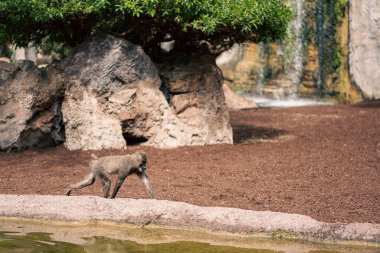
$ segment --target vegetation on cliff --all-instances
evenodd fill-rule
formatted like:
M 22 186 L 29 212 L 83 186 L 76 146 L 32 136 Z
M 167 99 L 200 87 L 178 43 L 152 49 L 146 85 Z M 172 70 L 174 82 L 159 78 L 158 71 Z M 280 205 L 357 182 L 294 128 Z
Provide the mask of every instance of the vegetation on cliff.
M 122 37 L 142 46 L 148 53 L 158 49 L 161 42 L 175 39 L 177 50 L 205 48 L 218 51 L 223 49 L 236 42 L 249 41 L 259 41 L 265 37 L 273 40 L 281 38 L 285 35 L 288 24 L 291 18 L 291 11 L 279 0 L 177 0 L 173 1 L 163 0 L 66 0 L 62 1 L 52 0 L 2 0 L 0 4 L 0 41 L 15 44 L 19 46 L 26 46 L 30 41 L 37 45 L 58 43 L 72 47 L 91 34 L 106 33 Z
M 335 1 L 325 0 L 282 0 L 292 11 L 294 15 L 286 35 L 282 40 L 264 42 L 257 44 L 250 44 L 244 51 L 244 63 L 248 68 L 239 63 L 231 76 L 225 71 L 227 80 L 232 80 L 232 88 L 236 90 L 245 91 L 257 90 L 257 92 L 268 96 L 278 97 L 297 94 L 303 96 L 322 97 L 328 99 L 334 99 L 340 103 L 348 103 L 361 101 L 362 97 L 359 89 L 352 84 L 349 74 L 349 39 L 348 0 L 339 0 Z

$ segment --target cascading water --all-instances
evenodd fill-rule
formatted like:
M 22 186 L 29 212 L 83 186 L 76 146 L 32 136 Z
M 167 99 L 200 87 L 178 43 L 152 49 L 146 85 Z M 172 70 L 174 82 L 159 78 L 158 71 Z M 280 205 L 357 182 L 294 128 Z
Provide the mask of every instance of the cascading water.
M 259 106 L 266 107 L 299 106 L 316 104 L 321 105 L 325 103 L 307 99 L 300 99 L 299 94 L 306 74 L 309 79 L 313 77 L 313 73 L 317 72 L 317 76 L 314 81 L 307 80 L 311 86 L 317 86 L 319 92 L 322 89 L 323 75 L 321 64 L 323 64 L 323 53 L 318 55 L 316 60 L 318 63 L 318 68 L 313 70 L 311 75 L 305 68 L 305 59 L 311 63 L 312 59 L 310 59 L 307 43 L 309 39 L 305 30 L 306 22 L 306 13 L 307 3 L 303 0 L 288 0 L 287 3 L 293 10 L 294 16 L 293 22 L 289 26 L 286 39 L 278 43 L 276 50 L 273 50 L 273 44 L 267 43 L 261 43 L 259 55 L 261 69 L 257 71 L 257 78 L 256 93 L 258 96 L 251 97 Z M 315 17 L 317 30 L 318 51 L 323 50 L 324 36 L 324 9 L 320 10 L 322 0 L 317 0 L 316 13 Z
M 323 73 L 324 53 L 324 8 L 322 0 L 317 2 L 316 11 L 316 19 L 317 35 L 318 53 L 319 51 L 318 58 L 318 69 L 319 69 L 318 73 L 317 88 L 320 95 L 323 88 L 323 78 L 324 74 Z
M 264 86 L 264 82 L 263 84 L 264 79 L 263 68 L 260 68 L 257 72 L 257 83 L 256 90 L 259 95 L 263 95 L 262 93 Z M 262 67 L 265 63 L 264 54 L 264 43 L 260 43 L 259 46 L 259 63 Z
M 303 44 L 304 38 L 303 28 L 305 12 L 304 9 L 304 0 L 288 0 L 287 2 L 291 9 L 293 9 L 294 17 L 293 21 L 288 29 L 287 37 L 284 41 L 278 42 L 278 46 L 273 46 L 273 44 L 268 42 L 264 42 L 260 44 L 260 49 L 259 56 L 261 69 L 256 71 L 257 77 L 257 81 L 256 90 L 259 95 L 268 95 L 279 98 L 283 97 L 296 96 L 298 90 L 298 86 L 301 81 L 303 73 L 303 55 L 304 51 Z
M 303 4 L 304 0 L 297 0 L 296 3 L 296 17 L 294 20 L 293 25 L 296 36 L 295 41 L 295 47 L 294 62 L 293 66 L 294 70 L 293 75 L 293 83 L 297 85 L 298 86 L 301 80 L 303 72 L 303 40 L 304 42 L 303 35 L 303 25 L 305 13 Z
M 344 24 L 348 22 L 347 10 L 348 6 L 346 0 L 337 1 L 323 0 L 283 0 L 293 12 L 293 20 L 290 24 L 284 40 L 274 42 L 264 41 L 259 44 L 249 43 L 243 48 L 243 54 L 240 61 L 236 62 L 233 69 L 222 70 L 228 85 L 235 90 L 239 90 L 242 94 L 257 101 L 258 97 L 268 99 L 290 99 L 309 98 L 313 100 L 328 99 L 343 102 L 350 102 L 350 98 L 360 98 L 360 94 L 356 90 L 345 71 L 347 59 L 347 41 Z

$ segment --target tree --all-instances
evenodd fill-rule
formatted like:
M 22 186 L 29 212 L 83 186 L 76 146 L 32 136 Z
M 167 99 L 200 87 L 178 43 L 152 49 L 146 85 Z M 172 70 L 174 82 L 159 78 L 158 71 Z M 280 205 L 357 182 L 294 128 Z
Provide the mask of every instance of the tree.
M 5 41 L 20 46 L 25 46 L 31 41 L 38 45 L 44 44 L 74 46 L 82 41 L 91 34 L 105 33 L 124 38 L 143 47 L 148 54 L 156 52 L 161 42 L 171 40 L 176 40 L 175 50 L 200 50 L 206 48 L 214 52 L 222 51 L 236 42 L 250 41 L 257 42 L 264 38 L 274 40 L 284 37 L 291 15 L 290 10 L 279 0 L 0 0 L 0 44 Z

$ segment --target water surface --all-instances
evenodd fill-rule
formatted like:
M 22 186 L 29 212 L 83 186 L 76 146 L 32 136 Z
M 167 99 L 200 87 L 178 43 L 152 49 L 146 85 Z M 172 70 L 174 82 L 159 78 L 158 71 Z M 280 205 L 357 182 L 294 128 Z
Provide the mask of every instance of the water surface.
M 295 96 L 294 97 L 282 98 L 281 99 L 271 98 L 259 96 L 255 96 L 245 95 L 244 97 L 249 100 L 251 100 L 255 101 L 255 102 L 259 108 L 266 108 L 291 107 L 312 106 L 318 106 L 333 105 L 333 103 L 314 99 L 299 98 Z
M 348 243 L 328 243 L 312 242 L 299 239 L 284 239 L 287 235 L 279 234 L 271 238 L 260 235 L 248 235 L 221 233 L 212 233 L 202 230 L 182 230 L 170 228 L 154 227 L 134 227 L 123 224 L 97 223 L 59 223 L 17 220 L 9 221 L 0 219 L 0 253 L 83 253 L 136 253 L 140 252 L 151 253 L 246 253 L 273 253 L 277 252 L 292 253 L 346 253 L 352 252 L 371 253 L 380 252 L 380 244 Z

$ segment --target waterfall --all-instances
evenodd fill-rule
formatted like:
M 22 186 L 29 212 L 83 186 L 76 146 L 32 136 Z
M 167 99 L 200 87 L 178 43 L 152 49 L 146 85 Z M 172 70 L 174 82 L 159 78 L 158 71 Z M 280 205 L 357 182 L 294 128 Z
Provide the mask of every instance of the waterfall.
M 293 66 L 294 70 L 292 79 L 294 84 L 298 86 L 300 83 L 302 77 L 303 71 L 303 25 L 305 13 L 303 4 L 304 0 L 297 0 L 296 3 L 296 18 L 294 19 L 293 28 L 295 32 L 296 37 L 295 38 L 295 48 L 294 61 Z
M 320 0 L 317 2 L 316 11 L 316 18 L 317 34 L 318 34 L 317 38 L 318 52 L 319 50 L 318 59 L 318 67 L 319 71 L 318 73 L 317 88 L 320 95 L 323 89 L 323 81 L 324 75 L 323 71 L 324 59 L 324 19 L 324 9 L 323 2 Z
M 288 28 L 286 39 L 277 43 L 276 47 L 273 43 L 265 42 L 261 43 L 259 55 L 261 69 L 258 71 L 256 91 L 259 95 L 266 95 L 279 98 L 286 96 L 296 96 L 303 74 L 304 46 L 304 27 L 305 11 L 304 0 L 287 0 L 286 2 L 293 11 L 294 15 L 294 18 L 291 24 Z
M 263 93 L 264 83 L 264 74 L 263 67 L 262 67 L 258 70 L 257 77 L 257 81 L 256 92 L 260 95 L 264 94 Z M 262 41 L 259 45 L 259 62 L 260 66 L 264 66 L 265 62 L 264 55 L 265 57 L 264 51 L 265 53 L 265 46 L 263 42 Z
M 259 44 L 247 43 L 241 60 L 234 65 L 238 66 L 230 72 L 229 79 L 230 85 L 235 85 L 236 89 L 244 93 L 262 97 L 282 99 L 295 98 L 326 98 L 349 99 L 361 96 L 354 87 L 350 84 L 348 76 L 344 76 L 344 63 L 346 58 L 344 41 L 348 39 L 342 31 L 346 13 L 347 4 L 343 1 L 309 0 L 281 0 L 292 10 L 293 18 L 288 27 L 286 36 L 280 41 L 264 41 Z M 223 74 L 228 73 L 226 70 Z

